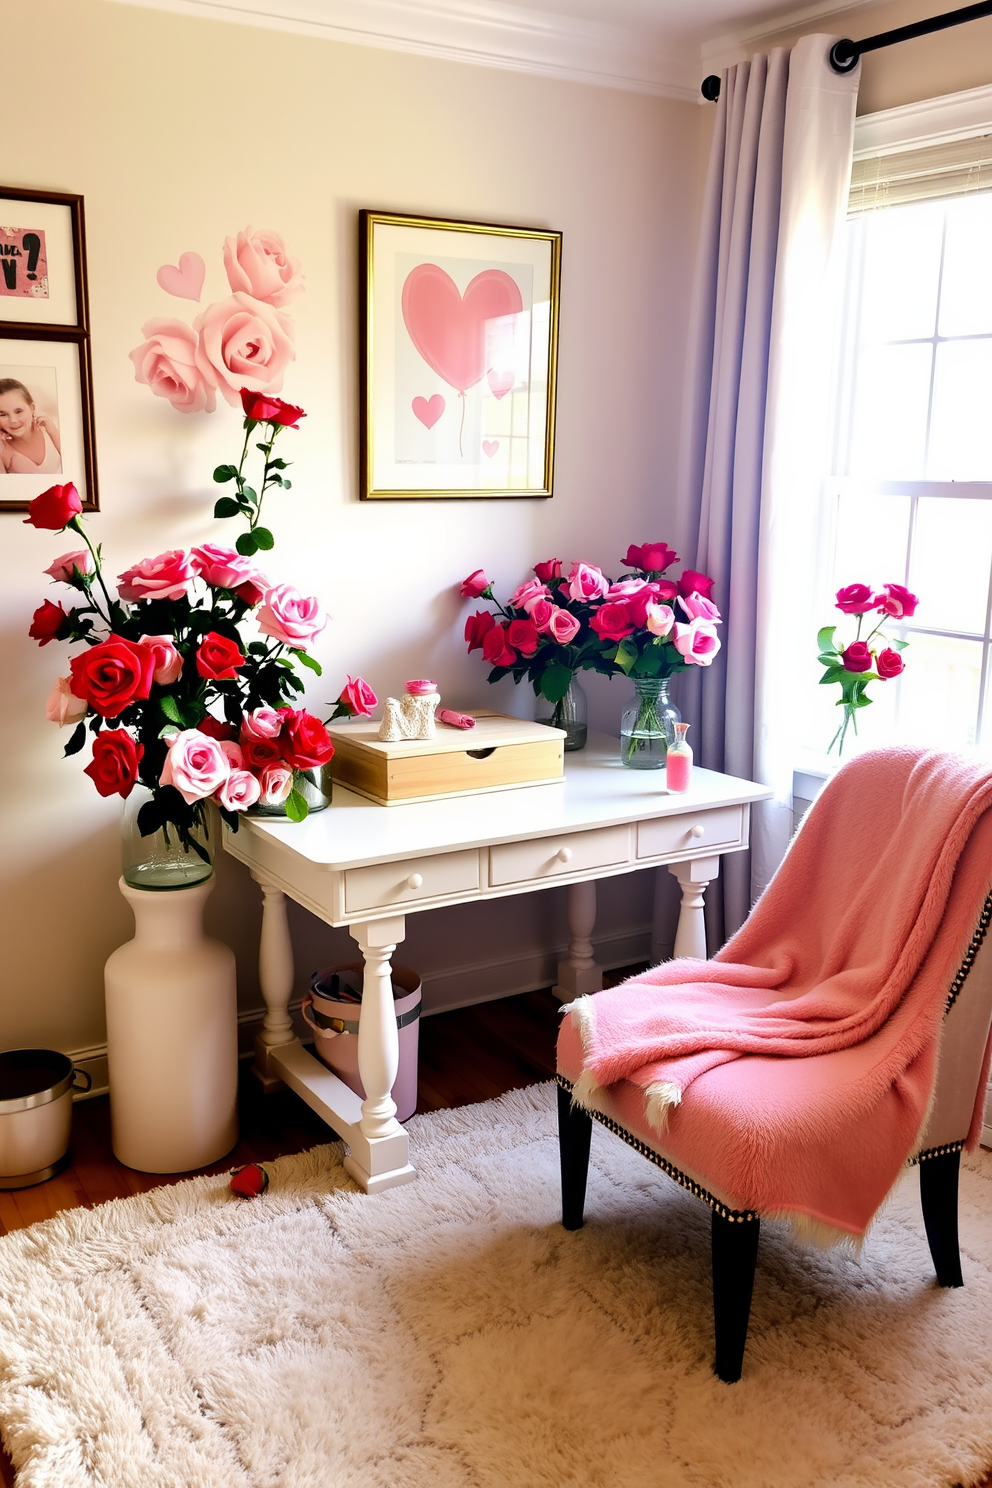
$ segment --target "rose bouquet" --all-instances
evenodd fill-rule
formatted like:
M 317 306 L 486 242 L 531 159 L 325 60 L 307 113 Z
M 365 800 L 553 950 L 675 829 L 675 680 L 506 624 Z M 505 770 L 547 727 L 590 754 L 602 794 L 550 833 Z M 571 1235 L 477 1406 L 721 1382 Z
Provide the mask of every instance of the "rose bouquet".
M 865 584 L 855 583 L 844 587 L 836 593 L 836 606 L 844 615 L 857 618 L 855 634 L 845 645 L 837 641 L 837 626 L 822 627 L 817 636 L 818 660 L 826 668 L 820 680 L 821 685 L 840 684 L 841 694 L 836 705 L 843 708 L 843 718 L 828 748 L 828 754 L 836 744 L 841 755 L 849 725 L 857 732 L 856 713 L 873 701 L 867 695 L 868 684 L 874 680 L 890 681 L 905 670 L 900 652 L 909 644 L 904 639 L 884 636 L 881 628 L 890 618 L 897 621 L 914 616 L 918 603 L 918 597 L 900 584 L 887 582 L 878 593 Z M 881 616 L 862 640 L 865 616 L 873 612 Z
M 304 787 L 330 759 L 334 749 L 323 722 L 294 703 L 303 686 L 295 667 L 322 670 L 306 649 L 327 623 L 318 601 L 287 584 L 273 584 L 253 566 L 254 552 L 272 547 L 271 534 L 259 526 L 263 494 L 272 485 L 288 486 L 271 446 L 281 428 L 297 426 L 303 411 L 246 391 L 243 398 L 246 440 L 239 466 L 218 468 L 216 480 L 234 480 L 237 496 L 218 501 L 217 515 L 248 517 L 249 529 L 232 549 L 209 543 L 143 560 L 120 575 L 113 595 L 104 574 L 100 546 L 94 547 L 83 525 L 80 499 L 74 485 L 55 486 L 32 501 L 27 522 L 40 530 L 73 532 L 86 544 L 58 557 L 45 572 L 79 596 L 69 608 L 47 599 L 34 614 L 29 634 L 43 646 L 57 639 L 81 644 L 65 675 L 56 679 L 46 715 L 60 725 L 75 725 L 64 754 L 81 753 L 90 735 L 90 760 L 84 769 L 101 795 L 128 797 L 139 782 L 151 793 L 136 818 L 142 837 L 172 828 L 184 851 L 210 861 L 201 839 L 207 828 L 206 802 L 215 800 L 226 823 L 236 831 L 240 813 L 254 806 L 278 810 L 296 821 L 308 815 Z M 258 492 L 247 485 L 243 470 L 249 441 L 261 424 L 265 468 Z

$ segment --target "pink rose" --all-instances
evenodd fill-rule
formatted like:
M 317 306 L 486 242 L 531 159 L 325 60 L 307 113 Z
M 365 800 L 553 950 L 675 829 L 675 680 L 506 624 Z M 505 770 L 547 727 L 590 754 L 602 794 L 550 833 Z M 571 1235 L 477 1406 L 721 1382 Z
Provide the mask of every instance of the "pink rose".
M 371 686 L 360 677 L 352 677 L 346 673 L 346 684 L 337 701 L 351 716 L 370 718 L 378 703 L 378 699 Z
M 460 594 L 464 597 L 472 599 L 481 597 L 491 586 L 491 582 L 487 577 L 482 569 L 478 569 L 463 580 L 460 586 Z
M 879 678 L 883 680 L 890 680 L 904 672 L 904 663 L 898 652 L 888 647 L 879 652 L 876 661 L 876 668 Z
M 261 392 L 279 392 L 286 368 L 295 357 L 292 323 L 285 314 L 243 293 L 236 293 L 227 300 L 210 305 L 194 322 L 199 337 L 196 350 L 196 363 L 204 378 L 214 379 L 223 397 L 233 406 L 240 406 L 242 389 Z
M 722 645 L 711 622 L 701 618 L 694 618 L 688 625 L 676 622 L 674 629 L 674 645 L 686 662 L 704 666 L 709 666 Z
M 196 729 L 187 729 L 176 734 L 170 745 L 159 781 L 159 785 L 173 785 L 188 804 L 213 795 L 230 775 L 230 764 L 219 742 Z
M 192 549 L 189 556 L 191 566 L 196 574 L 212 587 L 233 590 L 250 579 L 254 571 L 251 560 L 232 549 L 211 543 L 207 543 Z
M 134 365 L 136 381 L 148 385 L 154 395 L 166 398 L 177 411 L 186 413 L 214 411 L 216 404 L 214 375 L 208 366 L 199 364 L 196 357 L 197 335 L 191 327 L 177 320 L 153 318 L 142 327 L 143 344 L 129 354 Z
M 58 723 L 60 727 L 78 722 L 86 716 L 88 705 L 86 701 L 76 696 L 71 690 L 71 678 L 67 676 L 57 678 L 46 704 L 46 720 Z
M 590 627 L 605 640 L 619 641 L 632 634 L 635 629 L 625 605 L 621 603 L 606 602 L 591 616 Z
M 528 607 L 528 613 L 539 632 L 546 632 L 549 628 L 551 620 L 557 608 L 548 599 L 540 598 L 532 602 Z
M 159 685 L 168 686 L 175 682 L 181 674 L 184 659 L 173 643 L 172 637 L 168 635 L 146 635 L 139 638 L 139 645 L 150 648 L 154 654 L 153 681 Z
M 885 613 L 895 618 L 909 618 L 914 615 L 919 602 L 917 596 L 903 586 L 895 583 L 887 583 L 880 594 L 875 596 L 872 603 Z
M 606 595 L 607 600 L 622 600 L 639 594 L 648 589 L 653 593 L 652 587 L 646 579 L 638 577 L 625 579 L 611 584 L 608 589 Z
M 245 766 L 244 752 L 240 746 L 235 740 L 226 738 L 219 738 L 217 742 L 228 760 L 232 770 L 243 770 Z M 216 734 L 210 733 L 210 737 L 217 738 Z M 201 725 L 201 732 L 204 731 Z
M 289 767 L 282 764 L 270 764 L 263 768 L 259 777 L 260 791 L 260 804 L 270 807 L 280 805 L 287 799 L 293 787 L 293 772 Z
M 867 644 L 862 641 L 855 641 L 840 654 L 843 667 L 852 673 L 859 674 L 870 671 L 874 661 L 874 657 Z
M 550 634 L 559 645 L 566 646 L 572 641 L 581 627 L 578 619 L 568 611 L 559 607 L 555 607 L 547 628 Z
M 173 600 L 188 596 L 195 575 L 186 549 L 168 551 L 150 559 L 144 560 L 118 576 L 118 590 L 120 597 L 127 602 L 136 602 L 147 599 L 168 599 Z
M 300 261 L 288 255 L 282 236 L 271 230 L 254 231 L 249 227 L 235 237 L 226 238 L 223 251 L 224 265 L 232 291 L 244 293 L 270 306 L 281 307 L 288 303 L 305 288 Z
M 861 614 L 866 613 L 881 602 L 881 597 L 874 597 L 871 588 L 865 584 L 855 583 L 839 589 L 835 595 L 836 607 L 846 614 Z
M 560 578 L 562 571 L 562 560 L 555 558 L 534 564 L 534 572 L 540 581 L 547 583 L 552 579 Z
M 257 613 L 258 625 L 263 634 L 292 648 L 303 649 L 326 626 L 326 618 L 315 597 L 305 597 L 292 585 L 278 585 L 267 590 L 263 604 Z
M 702 618 L 715 625 L 723 622 L 720 612 L 714 603 L 697 592 L 687 595 L 680 595 L 678 599 L 679 605 L 689 619 Z
M 237 767 L 232 767 L 230 773 L 214 794 L 220 806 L 229 811 L 243 811 L 256 804 L 260 798 L 261 790 L 260 782 L 250 771 Z
M 597 566 L 580 563 L 574 563 L 569 574 L 568 587 L 570 597 L 576 601 L 590 603 L 605 595 L 609 586 L 602 572 Z
M 651 634 L 660 637 L 666 637 L 670 632 L 675 622 L 674 610 L 668 605 L 649 602 L 646 607 L 646 627 Z
M 540 599 L 550 598 L 550 591 L 544 583 L 537 579 L 533 579 L 524 582 L 512 593 L 507 603 L 509 608 L 519 608 L 529 611 L 530 604 Z
M 94 571 L 94 564 L 91 552 L 86 548 L 65 553 L 58 558 L 44 571 L 55 581 L 71 583 L 76 572 L 81 575 L 91 575 Z
M 241 736 L 244 743 L 245 737 L 255 739 L 277 739 L 283 727 L 283 717 L 279 711 L 271 707 L 265 706 L 245 715 L 242 722 Z

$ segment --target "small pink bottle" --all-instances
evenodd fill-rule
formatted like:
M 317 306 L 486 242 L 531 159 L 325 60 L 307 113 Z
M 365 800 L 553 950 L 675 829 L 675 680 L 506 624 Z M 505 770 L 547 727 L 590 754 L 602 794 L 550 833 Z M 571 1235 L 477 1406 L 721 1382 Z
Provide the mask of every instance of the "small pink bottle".
M 675 743 L 668 746 L 666 761 L 666 783 L 668 791 L 672 793 L 686 792 L 689 788 L 692 769 L 693 752 L 686 740 L 686 734 L 690 724 L 678 721 L 674 726 L 676 737 Z

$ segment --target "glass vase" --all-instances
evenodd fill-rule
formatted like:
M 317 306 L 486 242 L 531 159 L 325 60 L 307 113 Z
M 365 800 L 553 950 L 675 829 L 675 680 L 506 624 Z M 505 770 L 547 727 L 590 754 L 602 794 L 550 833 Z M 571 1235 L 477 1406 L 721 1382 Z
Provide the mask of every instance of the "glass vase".
M 301 771 L 295 769 L 293 777 L 293 788 L 303 796 L 311 813 L 325 809 L 331 804 L 332 794 L 331 765 L 327 764 L 322 767 Z M 275 805 L 266 805 L 258 803 L 251 807 L 248 814 L 253 816 L 276 817 L 287 817 L 285 802 Z
M 682 717 L 668 695 L 669 678 L 641 678 L 634 679 L 635 697 L 624 711 L 621 719 L 620 752 L 622 764 L 633 769 L 660 769 L 665 766 L 669 741 L 674 743 L 675 737 L 674 726 Z
M 574 752 L 585 748 L 588 734 L 588 707 L 586 694 L 574 674 L 567 692 L 559 701 L 552 703 L 539 694 L 535 711 L 535 722 L 565 730 L 564 752 Z
M 125 882 L 138 889 L 163 891 L 186 888 L 208 879 L 213 871 L 212 861 L 216 835 L 206 802 L 194 803 L 194 820 L 190 828 L 182 831 L 169 822 L 148 836 L 142 836 L 138 826 L 138 815 L 143 805 L 152 799 L 152 791 L 137 783 L 123 803 L 122 832 L 122 871 Z

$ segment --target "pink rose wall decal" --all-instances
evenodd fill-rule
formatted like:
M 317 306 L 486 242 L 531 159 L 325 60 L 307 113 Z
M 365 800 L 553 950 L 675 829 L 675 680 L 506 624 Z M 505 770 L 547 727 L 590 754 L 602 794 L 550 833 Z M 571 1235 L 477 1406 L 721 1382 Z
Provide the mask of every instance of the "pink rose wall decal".
M 204 283 L 206 268 L 203 258 L 197 252 L 189 251 L 181 255 L 177 266 L 170 264 L 165 264 L 158 269 L 156 276 L 159 286 L 168 293 L 176 297 L 189 299 L 195 302 L 199 301 Z
M 520 313 L 524 306 L 519 286 L 504 270 L 486 269 L 473 278 L 462 295 L 449 275 L 436 264 L 424 263 L 416 266 L 406 277 L 402 292 L 402 314 L 408 333 L 421 356 L 441 378 L 462 395 L 479 382 L 487 373 L 486 327 L 489 322 Z
M 419 395 L 412 400 L 412 410 L 416 418 L 429 430 L 436 424 L 444 412 L 446 404 L 442 394 L 434 394 L 429 400 Z

